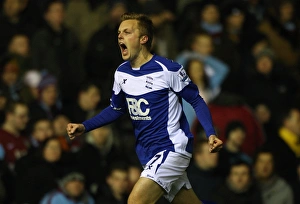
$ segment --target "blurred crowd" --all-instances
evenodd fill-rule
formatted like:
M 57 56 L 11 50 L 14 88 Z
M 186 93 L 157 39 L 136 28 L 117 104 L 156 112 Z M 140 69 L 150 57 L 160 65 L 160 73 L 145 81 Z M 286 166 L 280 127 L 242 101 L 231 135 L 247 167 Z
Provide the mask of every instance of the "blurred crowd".
M 206 203 L 235 204 L 295 204 L 300 203 L 300 2 L 296 0 L 74 0 L 1 0 L 0 13 L 0 203 L 16 204 L 53 203 L 100 203 L 117 204 L 126 203 L 127 198 L 142 170 L 134 151 L 135 141 L 129 117 L 124 116 L 110 125 L 97 129 L 71 141 L 66 134 L 66 126 L 69 122 L 80 123 L 92 117 L 109 104 L 114 71 L 122 61 L 117 40 L 117 34 L 120 17 L 124 12 L 136 12 L 148 14 L 155 26 L 155 35 L 152 49 L 153 53 L 169 58 L 183 65 L 191 79 L 198 87 L 200 94 L 209 106 L 217 133 L 224 143 L 223 149 L 217 154 L 209 153 L 205 134 L 191 106 L 183 101 L 184 110 L 195 138 L 194 154 L 187 174 L 198 197 Z M 162 198 L 159 203 L 167 203 Z

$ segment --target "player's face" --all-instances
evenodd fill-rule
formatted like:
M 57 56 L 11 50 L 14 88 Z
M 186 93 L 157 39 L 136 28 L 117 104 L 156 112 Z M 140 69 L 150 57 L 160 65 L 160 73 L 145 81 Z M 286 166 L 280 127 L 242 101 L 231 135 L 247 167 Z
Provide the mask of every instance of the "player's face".
M 142 49 L 142 45 L 140 42 L 140 31 L 138 28 L 138 21 L 136 20 L 125 20 L 120 24 L 118 34 L 118 42 L 120 47 L 121 53 L 123 60 L 126 60 L 133 61 L 137 58 L 139 54 Z

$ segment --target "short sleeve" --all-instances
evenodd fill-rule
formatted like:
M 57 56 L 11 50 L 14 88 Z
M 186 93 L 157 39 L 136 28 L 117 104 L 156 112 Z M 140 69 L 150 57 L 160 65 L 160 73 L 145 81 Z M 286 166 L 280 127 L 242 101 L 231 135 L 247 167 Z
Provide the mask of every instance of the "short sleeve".
M 176 71 L 169 71 L 169 78 L 170 88 L 175 92 L 179 92 L 183 90 L 191 81 L 183 67 L 182 66 Z
M 111 107 L 116 110 L 120 110 L 126 108 L 126 106 L 125 95 L 121 88 L 118 78 L 118 74 L 116 70 L 114 77 L 113 90 L 113 91 L 111 99 Z

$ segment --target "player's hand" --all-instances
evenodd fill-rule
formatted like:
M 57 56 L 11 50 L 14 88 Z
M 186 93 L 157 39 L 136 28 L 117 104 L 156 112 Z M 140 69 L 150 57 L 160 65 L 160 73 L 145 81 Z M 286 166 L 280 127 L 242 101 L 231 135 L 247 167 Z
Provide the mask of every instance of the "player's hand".
M 216 135 L 212 135 L 210 136 L 209 137 L 209 142 L 208 140 L 209 146 L 209 151 L 212 153 L 218 152 L 222 147 L 223 143 Z
M 69 123 L 67 126 L 67 133 L 69 137 L 71 140 L 81 135 L 85 132 L 85 128 L 83 124 L 81 124 Z

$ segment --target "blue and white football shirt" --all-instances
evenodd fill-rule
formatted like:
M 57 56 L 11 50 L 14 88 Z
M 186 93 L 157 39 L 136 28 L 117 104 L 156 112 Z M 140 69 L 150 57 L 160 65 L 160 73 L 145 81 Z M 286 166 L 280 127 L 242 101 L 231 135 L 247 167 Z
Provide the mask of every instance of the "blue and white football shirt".
M 192 104 L 196 111 L 198 116 L 206 120 L 204 123 L 200 120 L 207 134 L 215 134 L 212 124 L 210 115 L 206 105 L 200 96 L 197 87 L 191 81 L 183 68 L 180 64 L 159 56 L 154 55 L 151 60 L 143 65 L 139 68 L 132 68 L 128 60 L 119 66 L 115 73 L 115 79 L 113 89 L 113 95 L 111 101 L 111 107 L 116 111 L 124 109 L 127 107 L 134 127 L 136 139 L 136 152 L 142 164 L 146 164 L 155 154 L 163 150 L 168 150 L 181 153 L 191 157 L 193 141 L 193 137 L 189 129 L 189 125 L 183 112 L 181 101 L 181 97 Z

